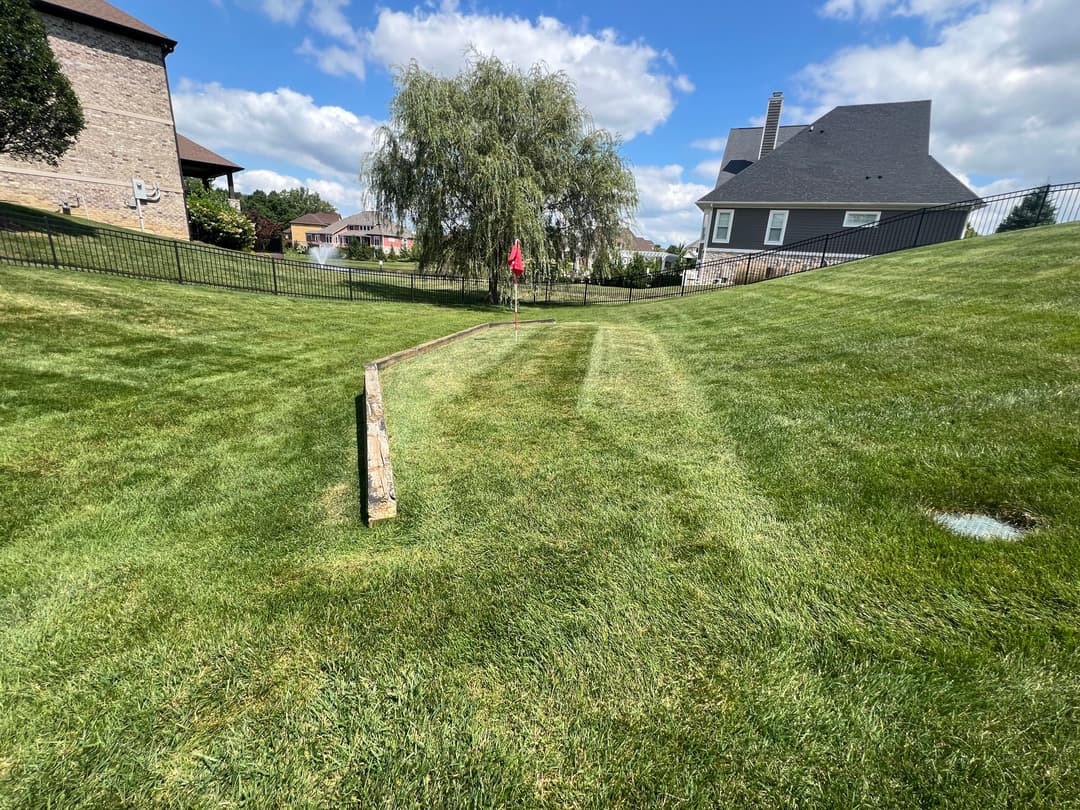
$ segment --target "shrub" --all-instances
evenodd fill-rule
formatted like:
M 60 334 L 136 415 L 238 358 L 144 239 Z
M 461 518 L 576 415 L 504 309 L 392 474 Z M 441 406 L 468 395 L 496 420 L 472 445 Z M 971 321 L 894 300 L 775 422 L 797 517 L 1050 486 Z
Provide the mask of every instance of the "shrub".
M 370 246 L 361 242 L 358 238 L 350 241 L 346 250 L 346 258 L 353 261 L 370 261 L 372 258 L 372 250 Z
M 1056 224 L 1056 207 L 1049 199 L 1050 194 L 1049 185 L 1045 185 L 1025 196 L 1023 200 L 1015 206 L 1008 216 L 997 228 L 998 233 L 1045 225 Z
M 226 203 L 221 202 L 211 197 L 192 197 L 187 200 L 189 222 L 193 239 L 221 247 L 238 250 L 251 250 L 255 240 L 255 226 L 249 219 Z

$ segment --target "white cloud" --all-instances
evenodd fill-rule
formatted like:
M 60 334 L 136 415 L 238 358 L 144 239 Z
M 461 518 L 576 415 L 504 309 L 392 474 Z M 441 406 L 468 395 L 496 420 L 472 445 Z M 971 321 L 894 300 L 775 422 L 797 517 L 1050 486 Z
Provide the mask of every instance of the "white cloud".
M 654 49 L 643 41 L 623 41 L 612 28 L 593 33 L 575 31 L 554 17 L 540 16 L 534 20 L 492 13 L 460 13 L 456 2 L 430 3 L 407 12 L 380 8 L 374 28 L 369 30 L 352 26 L 346 13 L 351 0 L 263 0 L 263 10 L 275 20 L 295 23 L 306 10 L 307 35 L 297 52 L 312 58 L 321 70 L 334 75 L 364 77 L 365 62 L 373 62 L 389 69 L 414 60 L 424 68 L 445 76 L 460 72 L 471 49 L 526 69 L 539 62 L 554 71 L 564 71 L 577 87 L 579 98 L 597 124 L 629 139 L 640 133 L 650 133 L 670 116 L 676 102 L 676 93 L 691 93 L 695 87 L 688 77 L 676 72 L 671 54 Z M 312 32 L 328 37 L 331 45 L 312 39 Z
M 951 17 L 981 4 L 980 0 L 828 0 L 821 8 L 821 13 L 825 16 L 846 19 L 860 17 L 873 20 L 886 15 L 892 16 L 923 17 L 931 21 L 937 21 Z
M 1080 61 L 1074 0 L 994 0 L 963 18 L 938 25 L 931 45 L 919 46 L 906 39 L 880 46 L 861 46 L 841 51 L 825 63 L 810 65 L 800 73 L 801 96 L 810 103 L 790 114 L 806 121 L 838 104 L 933 98 L 933 155 L 955 172 L 989 178 L 1015 178 L 1020 185 L 1033 185 L 1048 180 L 1065 181 L 1080 177 Z
M 695 90 L 695 86 L 687 76 L 680 74 L 674 80 L 674 87 L 681 92 L 690 93 Z
M 362 81 L 365 77 L 365 64 L 362 52 L 355 49 L 344 48 L 337 45 L 329 45 L 315 46 L 311 39 L 306 37 L 296 52 L 301 55 L 312 57 L 320 70 L 333 76 L 353 76 Z
M 236 189 L 243 193 L 250 193 L 256 190 L 271 191 L 280 191 L 304 187 L 316 192 L 324 199 L 333 204 L 344 217 L 369 207 L 362 188 L 357 184 L 350 185 L 318 178 L 301 179 L 266 169 L 256 169 L 242 172 L 235 177 Z
M 691 147 L 708 151 L 721 152 L 726 148 L 726 136 L 712 137 L 714 138 L 701 139 L 691 142 Z
M 673 243 L 693 241 L 700 236 L 701 213 L 695 206 L 696 200 L 711 190 L 713 186 L 683 181 L 683 166 L 674 164 L 663 166 L 633 166 L 639 197 L 639 206 L 636 218 L 635 231 L 665 246 Z
M 469 46 L 525 69 L 539 62 L 556 71 L 564 71 L 575 83 L 580 101 L 589 110 L 597 124 L 629 139 L 640 133 L 648 133 L 668 118 L 675 106 L 674 90 L 689 87 L 689 80 L 663 71 L 664 55 L 642 42 L 621 42 L 614 30 L 606 29 L 596 34 L 575 32 L 555 18 L 542 16 L 533 21 L 516 17 L 461 13 L 444 10 L 430 13 L 417 9 L 409 13 L 382 9 L 369 39 L 370 57 L 388 67 L 415 59 L 423 68 L 449 76 L 462 69 Z
M 303 3 L 295 0 L 262 0 L 261 6 L 264 12 L 272 19 L 277 22 L 285 22 L 289 24 L 295 24 L 299 17 L 303 9 Z
M 181 80 L 173 97 L 178 130 L 226 156 L 238 152 L 281 161 L 340 181 L 358 177 L 362 155 L 371 147 L 374 133 L 380 122 L 335 106 L 318 106 L 311 97 L 286 88 L 264 93 Z
M 695 175 L 708 178 L 715 180 L 718 175 L 723 164 L 722 158 L 713 160 L 708 160 L 700 162 L 694 169 Z

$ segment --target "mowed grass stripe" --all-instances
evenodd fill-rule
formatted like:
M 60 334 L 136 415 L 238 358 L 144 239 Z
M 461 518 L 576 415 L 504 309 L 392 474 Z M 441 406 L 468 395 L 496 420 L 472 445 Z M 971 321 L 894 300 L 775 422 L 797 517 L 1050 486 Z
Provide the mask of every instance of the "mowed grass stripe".
M 367 532 L 357 521 L 352 400 L 362 362 L 493 317 L 488 312 L 304 304 L 82 276 L 3 269 L 4 379 L 0 475 L 25 477 L 29 506 L 0 488 L 0 506 L 17 526 L 0 549 L 0 631 L 7 656 L 0 664 L 0 802 L 16 805 L 713 806 L 1067 806 L 1079 793 L 1080 599 L 1075 527 L 1080 519 L 1075 421 L 1080 299 L 1075 226 L 977 240 L 652 306 L 561 310 L 557 327 L 465 343 L 389 370 L 387 410 L 413 504 L 401 520 Z M 1017 544 L 984 544 L 948 535 L 925 515 L 928 506 L 1027 509 L 1038 527 Z M 54 359 L 61 371 L 41 394 L 34 384 Z
M 469 584 L 478 565 L 487 584 L 476 592 L 457 591 L 466 614 L 485 618 L 461 643 L 483 659 L 484 682 L 501 700 L 485 709 L 493 728 L 521 726 L 526 737 L 560 742 L 533 750 L 538 793 L 558 802 L 574 802 L 592 779 L 630 763 L 655 777 L 671 766 L 670 754 L 641 740 L 661 735 L 673 706 L 680 704 L 699 720 L 736 685 L 731 682 L 701 684 L 692 695 L 669 672 L 703 673 L 721 650 L 761 655 L 760 636 L 775 636 L 797 604 L 784 594 L 785 584 L 810 568 L 798 564 L 799 551 L 747 491 L 731 457 L 718 449 L 719 435 L 698 417 L 702 404 L 649 333 L 623 327 L 559 324 L 490 365 L 478 356 L 478 345 L 461 344 L 450 367 L 471 378 L 468 390 L 447 398 L 447 405 L 409 413 L 433 429 L 435 442 L 466 437 L 502 457 L 497 469 L 478 469 L 471 458 L 441 468 L 442 485 L 455 493 L 439 503 L 468 503 L 494 531 L 457 547 L 446 542 L 454 530 L 426 532 L 440 547 L 426 558 L 450 561 Z M 571 781 L 560 775 L 571 765 L 591 761 L 590 771 Z M 476 524 L 474 515 L 439 513 L 447 523 Z M 634 716 L 633 744 L 613 716 Z M 713 638 L 701 637 L 697 628 L 711 623 L 723 628 Z M 439 451 L 403 447 L 399 435 L 398 457 Z M 719 785 L 703 786 L 702 798 L 724 796 Z M 396 390 L 387 394 L 388 408 L 401 408 Z M 544 503 L 545 522 L 536 522 L 536 502 Z M 552 463 L 562 461 L 561 475 L 552 482 Z M 633 791 L 631 774 L 617 789 Z M 393 377 L 409 376 L 410 367 L 402 366 Z M 537 703 L 535 695 L 560 695 Z

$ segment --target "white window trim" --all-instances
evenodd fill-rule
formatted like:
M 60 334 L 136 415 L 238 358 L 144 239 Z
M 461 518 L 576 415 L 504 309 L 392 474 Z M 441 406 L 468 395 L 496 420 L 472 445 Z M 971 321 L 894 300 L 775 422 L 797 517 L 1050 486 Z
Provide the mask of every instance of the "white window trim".
M 712 223 L 711 244 L 726 244 L 730 243 L 733 230 L 734 218 L 735 209 L 714 209 Z M 727 238 L 721 240 L 716 237 L 717 222 L 720 214 L 724 213 L 730 214 L 727 229 Z
M 856 211 L 846 211 L 842 228 L 859 227 L 866 225 L 871 225 L 876 226 L 881 217 L 881 211 Z M 852 215 L 873 215 L 875 218 L 872 223 L 855 223 L 848 221 Z
M 767 220 L 763 244 L 768 245 L 782 245 L 786 234 L 786 230 L 789 218 L 789 210 L 770 210 Z M 772 227 L 772 223 L 774 214 L 783 214 L 783 220 L 779 240 L 769 241 L 769 232 Z

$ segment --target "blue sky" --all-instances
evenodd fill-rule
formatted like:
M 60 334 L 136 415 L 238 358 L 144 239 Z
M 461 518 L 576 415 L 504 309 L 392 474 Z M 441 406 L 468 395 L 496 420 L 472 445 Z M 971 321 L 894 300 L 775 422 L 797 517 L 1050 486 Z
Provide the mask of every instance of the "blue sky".
M 636 173 L 641 202 L 634 231 L 663 243 L 697 238 L 701 220 L 692 202 L 711 188 L 728 128 L 759 123 L 772 90 L 785 92 L 783 123 L 807 123 L 837 104 L 933 98 L 932 154 L 982 193 L 1080 178 L 1080 19 L 1071 0 L 832 0 L 705 4 L 676 1 L 637 5 L 620 2 L 411 3 L 394 0 L 377 5 L 349 0 L 114 0 L 115 4 L 180 42 L 168 63 L 178 130 L 248 168 L 238 179 L 242 191 L 308 185 L 350 214 L 366 202 L 358 177 L 359 162 L 393 97 L 392 68 L 411 59 L 443 75 L 457 72 L 470 45 L 526 68 L 536 60 L 567 72 L 597 123 L 621 134 L 624 154 Z

